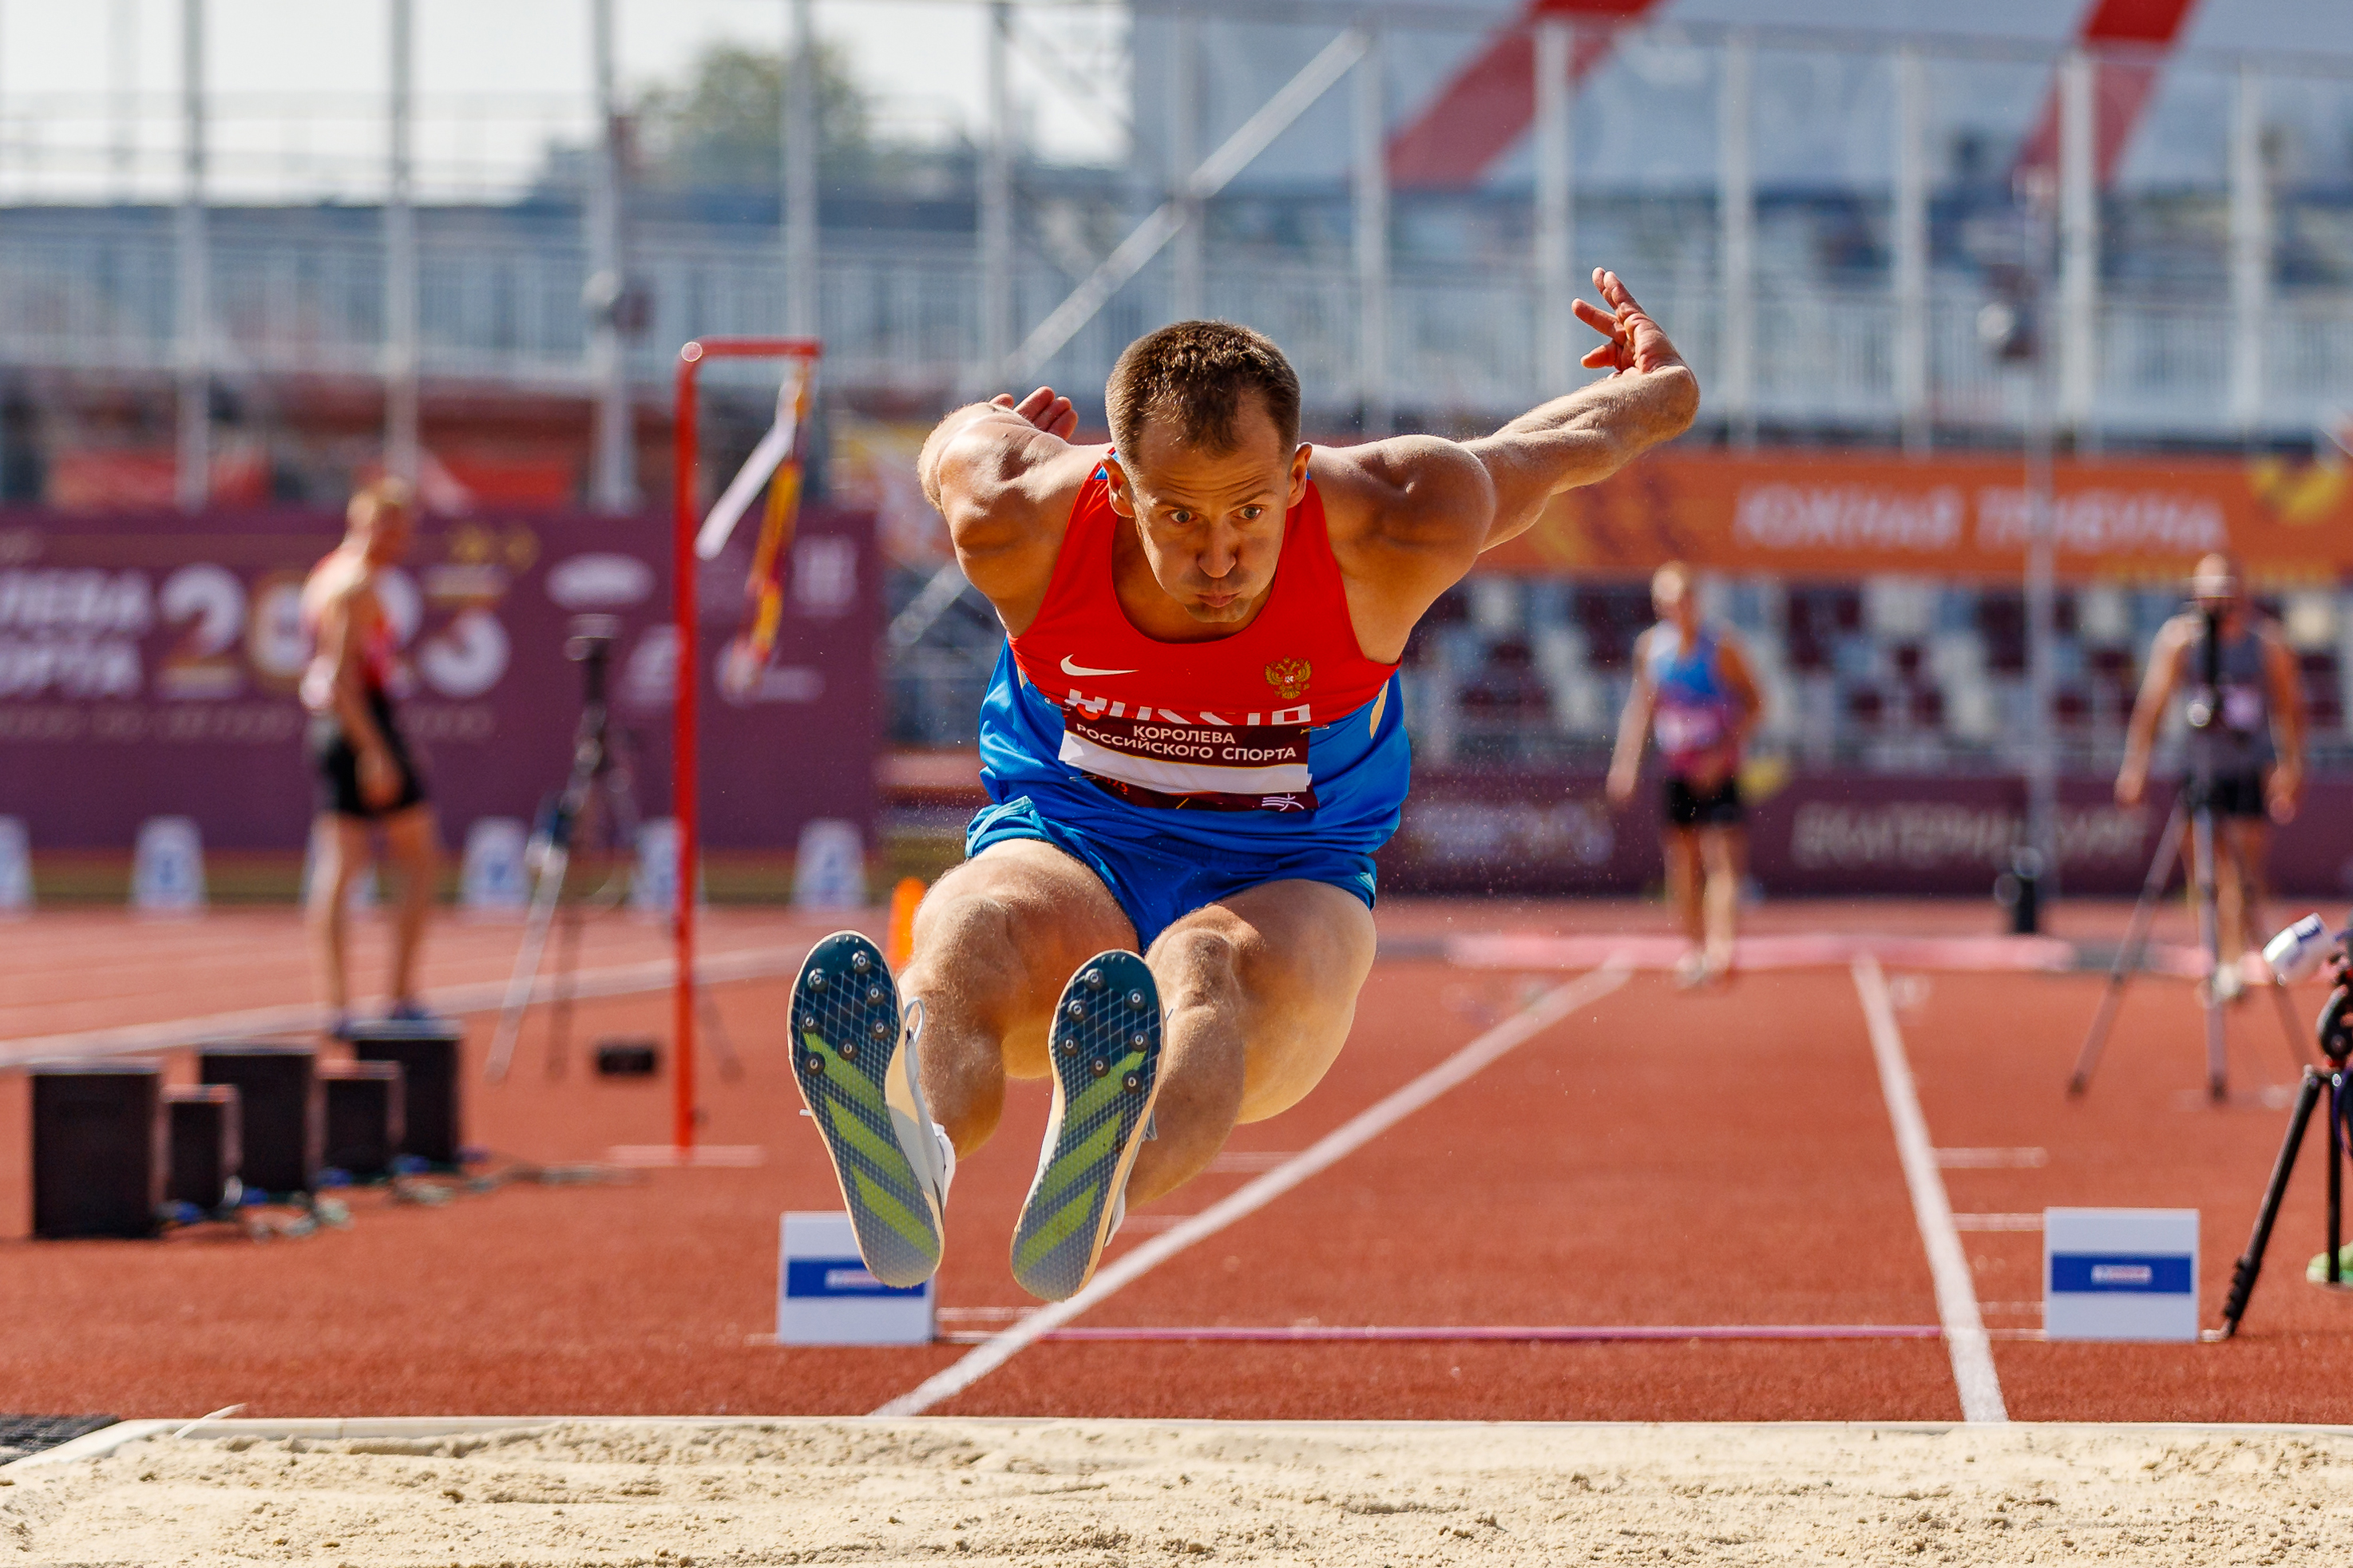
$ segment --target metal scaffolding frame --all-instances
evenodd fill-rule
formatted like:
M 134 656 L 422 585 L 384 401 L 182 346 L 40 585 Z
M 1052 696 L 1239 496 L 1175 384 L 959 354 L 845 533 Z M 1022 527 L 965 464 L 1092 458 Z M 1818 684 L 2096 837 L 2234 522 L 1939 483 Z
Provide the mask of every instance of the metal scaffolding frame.
M 421 441 L 418 253 L 414 194 L 414 0 L 390 0 L 390 85 L 387 194 L 384 212 L 385 255 L 385 466 L 387 473 L 414 487 L 419 477 Z
M 210 498 L 211 279 L 206 193 L 207 135 L 205 77 L 206 0 L 181 0 L 181 87 L 183 137 L 183 188 L 175 216 L 176 501 L 183 510 L 200 511 Z
M 2079 47 L 1694 25 L 1672 32 L 1539 16 L 1528 26 L 1533 182 L 1527 255 L 1516 268 L 1505 257 L 1435 284 L 1428 266 L 1385 238 L 1417 194 L 1395 195 L 1379 151 L 1396 108 L 1379 78 L 1375 36 L 1387 29 L 1394 84 L 1410 76 L 1409 28 L 1476 28 L 1461 12 L 1414 5 L 1146 0 L 1172 100 L 1160 167 L 1124 188 L 1162 182 L 1162 198 L 1107 254 L 1083 231 L 1059 249 L 1023 243 L 1031 216 L 1080 206 L 1046 170 L 1032 201 L 1021 142 L 1024 95 L 1012 56 L 1039 0 L 974 0 L 984 6 L 988 132 L 981 141 L 977 243 L 959 257 L 938 237 L 910 249 L 903 281 L 869 284 L 857 236 L 820 232 L 813 49 L 828 0 L 786 0 L 782 264 L 763 281 L 728 272 L 730 238 L 630 232 L 615 165 L 615 0 L 587 0 L 602 133 L 587 162 L 587 327 L 554 331 L 536 296 L 520 312 L 534 322 L 530 347 L 455 325 L 474 310 L 445 297 L 479 286 L 420 230 L 412 0 L 395 0 L 380 253 L 289 257 L 289 274 L 343 268 L 383 300 L 363 314 L 338 281 L 331 307 L 351 321 L 248 303 L 253 243 L 208 209 L 237 153 L 231 121 L 240 110 L 207 105 L 205 0 L 180 0 L 178 189 L 171 223 L 167 300 L 159 312 L 142 291 L 164 288 L 139 258 L 110 269 L 101 287 L 66 247 L 14 225 L 0 264 L 47 268 L 9 295 L 27 302 L 0 335 L 12 363 L 153 370 L 171 375 L 176 406 L 177 496 L 185 506 L 208 494 L 215 436 L 209 416 L 222 377 L 359 373 L 382 378 L 385 465 L 413 471 L 418 381 L 440 375 L 586 391 L 596 404 L 593 493 L 601 506 L 635 502 L 630 389 L 681 328 L 811 331 L 832 321 L 851 337 L 921 294 L 923 323 L 866 349 L 838 342 L 834 385 L 854 385 L 862 367 L 952 354 L 962 363 L 945 379 L 923 366 L 893 373 L 895 394 L 944 384 L 976 392 L 1102 359 L 1106 329 L 1087 330 L 1124 289 L 1120 321 L 1254 310 L 1299 342 L 1326 395 L 1352 402 L 1384 429 L 1401 387 L 1420 405 L 1463 413 L 1500 408 L 1573 381 L 1580 237 L 1618 230 L 1607 188 L 1580 189 L 1577 71 L 1635 39 L 1716 55 L 1714 263 L 1647 282 L 1710 384 L 1710 414 L 1735 440 L 1799 425 L 1883 428 L 1925 452 L 1941 429 L 2024 430 L 2027 411 L 1968 353 L 1968 291 L 1935 265 L 1929 244 L 1931 60 L 2008 60 L 2055 71 L 2055 144 L 2022 173 L 2057 213 L 2057 275 L 2049 315 L 2055 416 L 2062 434 L 2086 449 L 2117 437 L 2294 438 L 2327 408 L 2348 404 L 2330 368 L 2353 319 L 2308 286 L 2283 289 L 2274 279 L 2284 204 L 2265 167 L 2266 84 L 2284 73 L 2346 74 L 2329 63 L 2197 51 L 2176 53 L 2228 74 L 2227 289 L 2179 301 L 2103 290 L 2101 76 L 2121 59 Z M 1796 280 L 1758 271 L 1760 49 L 1838 51 L 1883 61 L 1894 76 L 1885 281 Z M 1345 182 L 1349 250 L 1267 268 L 1203 243 L 1207 209 L 1283 132 L 1361 64 L 1338 178 Z M 1336 35 L 1220 143 L 1204 153 L 1211 65 L 1243 24 L 1332 21 Z M 118 184 L 136 160 L 127 131 L 130 7 L 111 5 L 115 56 L 97 115 L 96 178 Z M 55 300 L 103 326 L 96 345 L 20 325 Z M 1809 314 L 1838 328 L 1819 342 L 1824 363 L 1791 374 L 1784 339 Z M 2223 416 L 2163 378 L 2200 362 L 2224 374 Z M 772 296 L 727 320 L 676 320 L 681 290 L 695 300 Z M 503 291 L 544 289 L 571 259 L 501 274 Z M 655 330 L 628 343 L 623 321 L 651 287 Z M 1482 325 L 1525 312 L 1532 331 L 1482 338 Z M 256 336 L 301 316 L 280 344 Z M 1111 185 L 1081 200 L 1117 210 Z M 958 295 L 944 331 L 935 297 Z
M 621 147 L 623 111 L 617 83 L 615 0 L 589 0 L 592 23 L 592 57 L 599 133 L 586 212 L 591 272 L 584 301 L 590 315 L 588 369 L 595 397 L 591 501 L 598 511 L 626 514 L 638 507 L 634 419 L 628 368 L 624 356 L 623 324 L 630 289 L 623 241 Z

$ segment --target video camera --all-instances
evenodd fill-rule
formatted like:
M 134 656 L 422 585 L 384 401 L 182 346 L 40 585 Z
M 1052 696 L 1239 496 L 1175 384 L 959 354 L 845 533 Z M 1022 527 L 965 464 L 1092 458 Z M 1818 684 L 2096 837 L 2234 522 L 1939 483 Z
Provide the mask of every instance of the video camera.
M 2193 601 L 2193 609 L 2202 616 L 2204 622 L 2199 685 L 2189 695 L 2184 706 L 2184 721 L 2189 729 L 2203 731 L 2214 726 L 2221 717 L 2221 607 L 2205 600 Z
M 567 659 L 582 665 L 585 716 L 597 731 L 600 744 L 607 682 L 607 673 L 613 647 L 622 629 L 619 618 L 609 615 L 593 614 L 575 616 L 568 625 L 564 651 Z
M 2263 951 L 2266 962 L 2282 984 L 2295 984 L 2327 971 L 2335 985 L 2316 1022 L 2318 1044 L 2329 1061 L 2342 1067 L 2353 1054 L 2353 983 L 2348 983 L 2353 969 L 2353 926 L 2331 933 L 2322 917 L 2315 913 L 2303 917 L 2275 935 Z
M 622 629 L 619 618 L 609 615 L 590 614 L 573 616 L 568 626 L 565 651 L 566 658 L 575 662 L 601 661 L 609 656 L 611 647 Z

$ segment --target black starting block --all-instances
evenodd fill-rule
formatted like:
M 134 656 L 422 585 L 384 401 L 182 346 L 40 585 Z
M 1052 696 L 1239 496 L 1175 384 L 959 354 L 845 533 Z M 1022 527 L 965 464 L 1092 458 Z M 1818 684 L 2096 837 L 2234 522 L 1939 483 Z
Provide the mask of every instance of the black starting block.
M 203 1083 L 233 1086 L 239 1093 L 243 1185 L 250 1191 L 279 1197 L 312 1192 L 322 1165 L 324 1126 L 322 1096 L 314 1049 L 311 1046 L 216 1041 L 198 1047 L 199 1074 Z
M 651 1077 L 659 1071 L 659 1049 L 658 1042 L 646 1038 L 607 1038 L 597 1042 L 595 1048 L 595 1067 L 598 1075 L 606 1077 Z
M 165 1089 L 163 1097 L 169 1162 L 165 1197 L 174 1204 L 185 1204 L 207 1215 L 236 1208 L 241 1197 L 242 1152 L 239 1093 L 227 1083 Z
M 459 1166 L 461 1143 L 460 1080 L 460 1030 L 456 1024 L 442 1019 L 414 1022 L 375 1021 L 352 1023 L 344 1035 L 357 1061 L 396 1063 L 402 1071 L 403 1130 L 397 1139 L 397 1152 L 448 1170 Z
M 153 1063 L 77 1061 L 31 1065 L 33 1234 L 41 1238 L 147 1237 L 158 1230 L 163 1205 L 166 1165 L 161 1103 L 163 1069 Z
M 323 1163 L 362 1183 L 381 1180 L 391 1175 L 404 1131 L 403 1070 L 397 1062 L 362 1060 L 320 1067 L 324 1105 Z

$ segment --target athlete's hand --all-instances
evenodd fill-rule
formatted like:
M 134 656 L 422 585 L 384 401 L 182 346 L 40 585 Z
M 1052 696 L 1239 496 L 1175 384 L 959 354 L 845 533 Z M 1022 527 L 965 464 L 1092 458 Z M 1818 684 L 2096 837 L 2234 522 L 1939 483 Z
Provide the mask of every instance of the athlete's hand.
M 2283 763 L 2273 770 L 2266 781 L 2266 804 L 2268 814 L 2274 822 L 2282 825 L 2291 823 L 2296 815 L 2301 789 L 2301 772 L 2294 763 Z
M 380 747 L 372 747 L 362 752 L 357 760 L 357 779 L 363 800 L 370 805 L 380 808 L 390 805 L 399 795 L 402 783 L 400 769 L 389 752 Z
M 2145 767 L 2135 766 L 2128 763 L 2120 772 L 2115 785 L 2115 797 L 2119 806 L 2135 807 L 2141 804 L 2146 790 L 2147 772 Z
M 1592 275 L 1595 287 L 1611 310 L 1607 311 L 1579 298 L 1572 305 L 1580 321 L 1610 340 L 1585 353 L 1580 363 L 1588 368 L 1609 368 L 1613 375 L 1629 373 L 1644 374 L 1683 365 L 1683 362 L 1662 330 L 1641 308 L 1614 272 L 1597 268 Z
M 1637 784 L 1639 771 L 1638 767 L 1614 763 L 1609 773 L 1605 787 L 1608 798 L 1615 805 L 1622 807 L 1631 799 Z
M 993 405 L 1010 410 L 1042 432 L 1066 441 L 1076 432 L 1077 421 L 1074 406 L 1069 398 L 1058 395 L 1050 387 L 1040 387 L 1017 402 L 1010 394 L 1000 394 L 992 400 Z

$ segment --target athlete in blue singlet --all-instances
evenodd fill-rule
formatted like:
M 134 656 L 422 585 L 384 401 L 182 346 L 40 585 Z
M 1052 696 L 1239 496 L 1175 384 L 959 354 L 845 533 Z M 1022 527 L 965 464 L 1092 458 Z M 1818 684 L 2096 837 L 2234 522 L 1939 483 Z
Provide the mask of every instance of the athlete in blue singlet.
M 1607 787 L 1613 801 L 1622 805 L 1633 795 L 1645 741 L 1654 735 L 1666 766 L 1662 843 L 1670 888 L 1691 947 L 1677 965 L 1677 980 L 1686 985 L 1703 984 L 1728 972 L 1733 959 L 1739 885 L 1743 864 L 1743 810 L 1737 778 L 1743 743 L 1761 711 L 1761 700 L 1747 659 L 1730 631 L 1701 623 L 1688 568 L 1672 562 L 1655 573 L 1651 589 L 1659 622 L 1636 641 L 1633 678 Z

